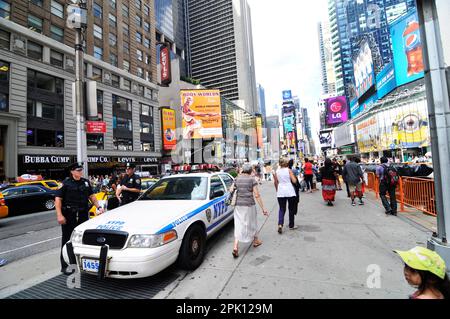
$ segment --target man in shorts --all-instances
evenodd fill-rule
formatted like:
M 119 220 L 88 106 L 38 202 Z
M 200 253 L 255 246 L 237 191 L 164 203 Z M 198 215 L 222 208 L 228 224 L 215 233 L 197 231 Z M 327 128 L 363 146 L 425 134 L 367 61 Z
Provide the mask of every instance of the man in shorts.
M 362 199 L 363 195 L 362 190 L 362 186 L 364 182 L 364 175 L 361 166 L 356 162 L 358 158 L 354 157 L 345 166 L 342 173 L 343 177 L 348 183 L 351 196 L 352 206 L 356 206 L 355 202 L 355 198 L 358 197 L 359 199 L 359 205 L 365 205 Z

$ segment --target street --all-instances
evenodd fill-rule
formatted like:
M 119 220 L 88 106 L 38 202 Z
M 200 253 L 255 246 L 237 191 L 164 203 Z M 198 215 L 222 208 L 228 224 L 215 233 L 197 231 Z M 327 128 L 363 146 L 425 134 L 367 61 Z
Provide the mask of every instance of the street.
M 95 276 L 83 275 L 81 279 L 81 289 L 70 289 L 64 286 L 67 277 L 59 274 L 59 241 L 60 231 L 51 212 L 35 214 L 9 220 L 1 221 L 0 236 L 1 258 L 8 258 L 10 263 L 0 268 L 0 298 L 139 298 L 134 291 L 141 288 L 140 298 L 171 299 L 223 298 L 249 299 L 278 298 L 360 299 L 371 298 L 404 299 L 414 291 L 404 280 L 402 260 L 391 250 L 396 249 L 407 250 L 418 245 L 424 246 L 432 231 L 420 225 L 402 213 L 397 217 L 386 217 L 381 206 L 372 193 L 366 193 L 365 206 L 352 207 L 344 191 L 337 192 L 336 207 L 327 207 L 323 201 L 320 192 L 302 193 L 296 223 L 300 227 L 296 230 L 288 230 L 286 226 L 282 235 L 277 234 L 278 207 L 272 182 L 262 182 L 261 191 L 265 206 L 270 212 L 269 218 L 258 214 L 258 224 L 263 245 L 257 248 L 244 244 L 240 244 L 240 256 L 236 260 L 231 256 L 234 226 L 232 222 L 209 240 L 205 259 L 199 268 L 192 272 L 183 271 L 174 265 L 155 276 L 143 279 L 98 281 Z

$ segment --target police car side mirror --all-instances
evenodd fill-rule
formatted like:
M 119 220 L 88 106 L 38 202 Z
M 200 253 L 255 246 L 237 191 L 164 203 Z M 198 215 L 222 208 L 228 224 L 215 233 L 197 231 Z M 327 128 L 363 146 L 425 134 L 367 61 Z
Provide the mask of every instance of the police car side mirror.
M 222 190 L 215 190 L 212 195 L 211 199 L 217 198 L 225 195 L 224 191 Z

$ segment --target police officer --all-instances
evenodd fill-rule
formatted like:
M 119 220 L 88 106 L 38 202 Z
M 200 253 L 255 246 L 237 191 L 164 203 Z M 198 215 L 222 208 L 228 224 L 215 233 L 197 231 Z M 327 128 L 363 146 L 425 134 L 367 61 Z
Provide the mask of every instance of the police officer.
M 135 165 L 132 163 L 127 163 L 126 169 L 126 173 L 125 177 L 121 180 L 120 185 L 120 189 L 118 190 L 119 196 L 122 194 L 122 197 L 120 205 L 122 206 L 132 202 L 136 200 L 140 195 L 142 186 L 141 185 L 141 180 L 139 176 L 135 174 Z
M 70 171 L 71 176 L 65 179 L 62 186 L 57 192 L 55 200 L 55 205 L 57 216 L 57 220 L 62 228 L 62 243 L 60 259 L 61 259 L 61 271 L 65 274 L 69 274 L 66 269 L 68 265 L 63 258 L 62 249 L 69 240 L 74 229 L 79 225 L 89 219 L 89 198 L 98 210 L 98 214 L 103 214 L 103 209 L 99 204 L 93 192 L 91 185 L 87 179 L 82 178 L 83 170 L 83 163 L 75 163 L 67 167 Z

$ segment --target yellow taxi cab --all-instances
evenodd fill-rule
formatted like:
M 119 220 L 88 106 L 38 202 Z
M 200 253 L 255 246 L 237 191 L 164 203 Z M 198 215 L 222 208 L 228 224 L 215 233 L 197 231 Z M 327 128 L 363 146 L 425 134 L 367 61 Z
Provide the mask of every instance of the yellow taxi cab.
M 0 191 L 0 218 L 4 218 L 8 216 L 9 213 L 8 206 L 6 206 L 6 205 L 3 194 Z
M 145 177 L 141 178 L 141 193 L 143 193 L 148 190 L 148 189 L 159 181 L 159 179 L 157 178 L 148 178 Z
M 15 186 L 35 185 L 40 185 L 52 190 L 57 190 L 63 185 L 55 180 L 39 180 L 37 181 L 30 181 L 13 183 L 12 185 Z

